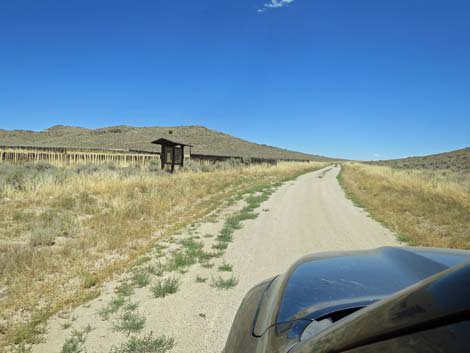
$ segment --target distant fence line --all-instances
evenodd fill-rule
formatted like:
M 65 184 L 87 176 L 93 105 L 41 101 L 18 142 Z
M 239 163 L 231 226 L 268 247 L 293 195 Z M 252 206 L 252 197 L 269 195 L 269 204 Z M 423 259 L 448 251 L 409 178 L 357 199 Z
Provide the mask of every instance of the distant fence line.
M 53 164 L 105 163 L 119 163 L 146 164 L 153 160 L 160 160 L 160 153 L 154 152 L 135 150 L 109 149 L 79 148 L 53 147 L 44 147 L 40 146 L 36 147 L 28 146 L 0 146 L 0 162 L 20 163 L 27 162 L 45 162 Z M 230 160 L 237 160 L 244 163 L 260 164 L 264 163 L 276 165 L 278 161 L 286 161 L 307 162 L 309 160 L 275 159 L 252 157 L 210 155 L 193 153 L 190 158 L 195 161 L 207 163 L 213 163 L 222 162 Z
M 112 150 L 90 149 L 67 148 L 33 147 L 16 146 L 12 147 L 8 146 L 0 146 L 0 161 L 13 163 L 32 162 L 45 162 L 55 164 L 101 163 L 125 163 L 146 164 L 153 160 L 159 160 L 159 154 L 155 153 L 136 151 Z
M 192 153 L 191 158 L 192 160 L 208 162 L 213 162 L 213 163 L 226 161 L 231 160 L 237 160 L 241 162 L 247 163 L 258 164 L 270 164 L 275 165 L 279 162 L 283 161 L 284 162 L 310 162 L 310 160 L 304 159 L 288 159 L 284 158 L 278 159 L 269 158 L 253 157 L 229 156 L 212 155 L 198 154 Z

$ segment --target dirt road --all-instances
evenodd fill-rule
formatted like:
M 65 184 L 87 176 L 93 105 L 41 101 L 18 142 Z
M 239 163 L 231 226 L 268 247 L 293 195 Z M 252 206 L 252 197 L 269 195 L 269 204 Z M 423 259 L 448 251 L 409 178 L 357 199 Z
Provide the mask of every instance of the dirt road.
M 398 244 L 393 234 L 352 204 L 345 196 L 336 178 L 340 167 L 330 168 L 304 175 L 282 186 L 260 207 L 258 218 L 244 222 L 243 228 L 237 231 L 224 256 L 212 269 L 194 265 L 185 274 L 178 274 L 182 285 L 177 293 L 163 298 L 154 298 L 149 287 L 136 288 L 131 300 L 139 305 L 137 311 L 146 317 L 144 333 L 152 331 L 159 335 L 175 336 L 176 344 L 171 353 L 214 353 L 221 352 L 235 313 L 246 291 L 260 281 L 284 271 L 287 267 L 301 256 L 314 252 L 345 249 L 361 249 Z M 91 325 L 93 329 L 87 336 L 86 345 L 88 352 L 107 353 L 112 345 L 118 345 L 128 340 L 127 336 L 113 330 L 113 320 L 103 320 L 98 313 L 115 295 L 113 291 L 117 283 L 110 283 L 102 296 L 87 305 L 76 309 L 68 315 L 52 319 L 49 324 L 45 343 L 34 347 L 34 352 L 49 353 L 60 352 L 66 337 L 70 337 L 72 330 Z M 219 290 L 209 285 L 211 277 L 218 276 L 217 267 L 222 261 L 233 265 L 233 273 L 240 278 L 238 285 L 230 290 Z M 210 235 L 219 231 L 223 224 L 223 219 L 216 223 L 205 223 L 190 231 L 191 234 L 199 234 L 201 240 L 210 240 Z M 196 283 L 196 276 L 208 279 L 207 283 Z M 72 321 L 71 328 L 65 328 L 67 320 Z M 189 235 L 182 233 L 179 238 Z

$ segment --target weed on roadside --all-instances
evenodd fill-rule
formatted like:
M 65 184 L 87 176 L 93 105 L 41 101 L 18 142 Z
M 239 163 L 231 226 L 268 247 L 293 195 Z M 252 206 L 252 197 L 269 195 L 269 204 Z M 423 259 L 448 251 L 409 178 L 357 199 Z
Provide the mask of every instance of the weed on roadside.
M 36 344 L 42 342 L 43 336 L 46 332 L 46 322 L 50 316 L 50 313 L 45 311 L 46 312 L 39 312 L 33 316 L 29 323 L 18 330 L 16 334 L 13 338 L 13 343 L 17 345 L 23 343 L 32 344 Z
M 152 331 L 149 334 L 141 338 L 131 337 L 129 341 L 125 343 L 118 347 L 112 347 L 109 353 L 165 353 L 171 350 L 175 346 L 175 342 L 174 338 L 169 338 L 165 336 L 154 336 Z
M 196 241 L 194 237 L 190 237 L 181 241 L 180 244 L 183 248 L 180 250 L 174 251 L 164 269 L 170 272 L 176 272 L 185 273 L 187 268 L 193 265 L 198 262 L 201 263 L 207 262 L 210 259 L 218 256 L 218 253 L 212 252 L 208 252 L 204 251 L 204 244 L 200 241 Z
M 212 247 L 214 249 L 220 251 L 224 251 L 228 246 L 228 242 L 225 242 L 219 241 L 215 243 Z
M 136 313 L 134 308 L 134 310 L 130 310 L 124 311 L 122 315 L 119 317 L 118 321 L 113 324 L 113 329 L 116 331 L 123 332 L 128 336 L 132 333 L 138 333 L 144 328 L 146 319 L 143 315 Z
M 154 276 L 160 277 L 163 275 L 164 271 L 164 265 L 163 265 L 159 262 L 155 264 L 150 264 L 143 268 L 143 271 L 147 272 L 149 274 L 156 275 Z
M 112 299 L 110 303 L 101 310 L 99 312 L 100 317 L 104 320 L 108 320 L 110 316 L 118 311 L 125 303 L 125 297 L 121 296 L 117 296 L 116 298 Z
M 178 271 L 183 268 L 188 267 L 196 263 L 197 259 L 193 256 L 181 251 L 177 251 L 173 252 L 171 257 L 168 262 L 165 268 L 166 271 L 173 272 Z
M 228 225 L 229 219 L 226 224 L 222 229 L 220 233 L 217 237 L 217 241 L 222 242 L 228 243 L 232 241 L 233 239 L 233 234 L 234 230 L 239 229 L 240 229 L 241 226 L 239 226 L 235 227 L 229 224 Z
M 218 271 L 221 272 L 232 272 L 233 270 L 233 266 L 229 264 L 224 261 L 222 265 L 218 266 Z
M 133 284 L 138 287 L 141 288 L 147 286 L 150 281 L 149 274 L 145 272 L 139 272 L 135 273 L 132 279 Z
M 124 306 L 123 310 L 126 311 L 133 311 L 137 310 L 138 306 L 138 304 L 134 302 L 130 302 L 130 301 Z
M 169 277 L 167 278 L 162 280 L 158 280 L 152 288 L 152 292 L 153 292 L 155 298 L 162 298 L 167 296 L 168 295 L 176 293 L 180 285 L 180 281 L 177 278 L 173 277 Z
M 275 190 L 271 187 L 264 187 L 259 186 L 250 190 L 246 199 L 247 205 L 238 212 L 226 219 L 222 229 L 216 239 L 218 241 L 211 248 L 221 251 L 227 249 L 228 243 L 232 242 L 234 232 L 242 228 L 242 222 L 246 220 L 254 219 L 259 215 L 253 211 L 260 206 L 262 202 L 266 201 L 273 192 Z M 255 193 L 260 193 L 260 195 L 255 195 Z M 239 196 L 240 200 L 242 197 L 240 194 Z
M 238 278 L 234 275 L 232 275 L 232 276 L 226 279 L 220 276 L 215 277 L 217 278 L 212 278 L 212 281 L 211 286 L 215 288 L 223 290 L 227 290 L 234 287 L 238 284 Z
M 66 339 L 61 351 L 61 353 L 86 353 L 87 351 L 85 347 L 85 344 L 88 333 L 94 329 L 89 325 L 82 330 L 74 330 L 71 337 Z
M 134 289 L 132 285 L 126 282 L 124 282 L 117 288 L 116 288 L 115 292 L 120 296 L 127 297 L 131 296 L 134 292 Z

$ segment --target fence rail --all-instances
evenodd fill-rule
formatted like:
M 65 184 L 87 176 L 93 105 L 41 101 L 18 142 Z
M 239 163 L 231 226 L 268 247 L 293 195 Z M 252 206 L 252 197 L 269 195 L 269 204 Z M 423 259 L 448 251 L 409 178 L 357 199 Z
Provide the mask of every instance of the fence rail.
M 70 148 L 32 147 L 14 146 L 16 147 L 4 146 L 0 146 L 0 161 L 13 163 L 34 162 L 45 162 L 53 164 L 68 164 L 91 163 L 125 163 L 146 164 L 153 160 L 159 160 L 159 154 L 155 153 L 135 151 L 113 150 L 76 149 Z
M 27 162 L 45 162 L 53 164 L 105 163 L 146 164 L 153 160 L 160 160 L 160 153 L 156 152 L 133 150 L 102 149 L 82 148 L 46 147 L 16 146 L 0 146 L 0 162 L 20 163 Z M 190 159 L 201 162 L 210 163 L 215 163 L 230 160 L 239 160 L 240 162 L 257 164 L 266 163 L 275 165 L 279 161 L 287 161 L 308 162 L 308 160 L 276 159 L 232 156 L 209 155 L 192 153 Z

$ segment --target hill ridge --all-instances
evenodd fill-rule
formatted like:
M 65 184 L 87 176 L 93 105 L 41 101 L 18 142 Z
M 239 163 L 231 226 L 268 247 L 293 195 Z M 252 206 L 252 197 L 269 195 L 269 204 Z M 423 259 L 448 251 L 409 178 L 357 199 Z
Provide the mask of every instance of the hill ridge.
M 466 147 L 456 150 L 420 156 L 415 156 L 397 159 L 371 161 L 367 163 L 371 164 L 391 166 L 391 167 L 403 169 L 424 169 L 447 170 L 470 172 L 470 147 Z
M 151 141 L 161 137 L 178 140 L 182 140 L 193 145 L 192 153 L 199 154 L 254 158 L 329 161 L 335 159 L 252 142 L 226 133 L 211 129 L 201 125 L 169 126 L 137 127 L 126 125 L 116 125 L 93 129 L 75 126 L 55 125 L 40 131 L 20 130 L 0 130 L 0 145 L 9 146 L 54 147 L 111 149 L 128 149 L 155 152 L 160 152 L 159 146 L 151 144 Z

